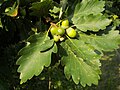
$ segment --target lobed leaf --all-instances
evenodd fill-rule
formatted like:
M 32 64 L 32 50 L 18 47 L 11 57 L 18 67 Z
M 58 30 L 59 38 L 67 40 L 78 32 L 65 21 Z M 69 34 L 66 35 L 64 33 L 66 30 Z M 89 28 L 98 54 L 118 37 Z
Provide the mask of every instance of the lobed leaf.
M 93 0 L 82 0 L 82 2 L 78 2 L 75 8 L 74 15 L 74 17 L 79 16 L 84 16 L 85 15 L 86 16 L 92 14 L 96 15 L 102 12 L 103 10 L 104 12 L 105 1 Z
M 98 79 L 100 79 L 99 74 L 101 73 L 100 71 L 100 67 L 99 69 L 100 64 L 99 60 L 101 57 L 101 55 L 97 54 L 94 49 L 95 48 L 92 48 L 81 40 L 73 39 L 70 39 L 66 40 L 67 41 L 61 43 L 60 54 L 62 57 L 61 63 L 65 66 L 64 68 L 64 72 L 66 76 L 68 79 L 72 76 L 73 81 L 77 84 L 80 82 L 82 86 L 86 87 L 86 84 L 90 86 L 91 86 L 92 83 L 96 85 L 98 84 Z
M 77 3 L 76 8 L 75 6 L 74 13 L 72 19 L 73 23 L 76 27 L 82 31 L 86 32 L 87 30 L 94 31 L 99 31 L 101 29 L 105 29 L 107 25 L 108 26 L 111 22 L 112 21 L 108 19 L 104 16 L 103 16 L 101 12 L 102 12 L 104 11 L 105 1 L 93 0 L 82 0 L 82 2 Z
M 87 43 L 93 46 L 93 47 L 101 52 L 104 51 L 112 51 L 120 47 L 117 46 L 120 44 L 120 38 L 119 31 L 111 31 L 107 34 L 105 34 L 101 36 L 93 35 L 88 35 L 81 33 L 83 34 L 80 34 L 81 39 L 85 41 Z
M 73 21 L 76 27 L 82 31 L 86 32 L 87 30 L 94 31 L 95 31 L 95 32 L 100 30 L 101 28 L 102 30 L 106 28 L 106 26 L 108 26 L 111 22 L 112 21 L 108 19 L 102 15 L 98 14 L 100 15 L 91 15 L 93 14 L 86 16 L 77 16 L 73 18 Z
M 30 42 L 27 46 L 20 50 L 19 55 L 21 55 L 19 59 L 17 60 L 16 64 L 19 65 L 20 65 L 18 69 L 18 73 L 19 71 L 20 73 L 21 84 L 25 82 L 29 79 L 31 79 L 34 75 L 37 76 L 41 73 L 44 68 L 44 66 L 47 67 L 50 65 L 51 61 L 51 56 L 52 52 L 56 52 L 55 53 L 57 52 L 57 47 L 55 43 L 54 45 L 54 41 L 49 39 L 48 35 L 45 33 L 38 33 L 40 34 L 36 34 L 30 37 L 28 40 Z M 43 52 L 41 52 L 39 51 L 42 50 L 47 50 Z M 47 42 L 47 45 L 44 44 Z

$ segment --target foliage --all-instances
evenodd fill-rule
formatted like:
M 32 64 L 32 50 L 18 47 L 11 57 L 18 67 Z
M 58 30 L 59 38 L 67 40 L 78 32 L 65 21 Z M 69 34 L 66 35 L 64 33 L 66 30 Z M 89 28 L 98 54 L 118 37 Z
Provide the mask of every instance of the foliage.
M 0 39 L 3 44 L 0 49 L 2 50 L 2 47 L 8 46 L 9 43 L 14 44 L 19 43 L 15 46 L 23 44 L 16 52 L 18 52 L 18 55 L 16 55 L 16 60 L 12 64 L 16 62 L 18 69 L 15 67 L 20 74 L 20 85 L 30 80 L 35 76 L 39 76 L 35 78 L 37 78 L 41 75 L 45 76 L 45 80 L 49 81 L 48 89 L 57 88 L 64 89 L 61 86 L 63 82 L 59 81 L 54 81 L 57 83 L 51 83 L 51 82 L 55 72 L 58 72 L 54 69 L 58 69 L 60 75 L 66 74 L 65 75 L 64 79 L 69 80 L 71 84 L 85 87 L 93 85 L 98 85 L 98 80 L 100 80 L 101 70 L 100 66 L 102 65 L 100 61 L 103 56 L 105 52 L 111 52 L 119 48 L 120 42 L 120 37 L 119 33 L 120 27 L 120 18 L 119 20 L 120 12 L 119 14 L 120 8 L 120 1 L 118 0 L 89 0 L 57 0 L 59 1 L 51 0 L 25 0 L 24 2 L 21 0 L 2 0 L 0 3 L 0 34 L 3 38 Z M 69 25 L 63 29 L 65 30 L 63 34 L 52 35 L 50 30 L 53 26 L 61 29 L 63 25 L 61 25 L 64 20 L 68 20 Z M 76 34 L 71 38 L 67 33 L 67 29 L 72 28 Z M 8 32 L 12 38 L 7 38 L 6 42 L 4 40 Z M 60 38 L 56 42 L 55 36 Z M 42 72 L 46 72 L 48 76 L 43 75 L 45 74 Z M 0 86 L 2 82 L 4 81 L 0 81 Z M 52 86 L 52 84 L 56 85 L 58 86 Z M 59 34 L 59 29 L 58 32 Z
M 102 1 L 92 0 L 88 0 L 84 1 L 84 0 L 82 2 L 77 4 L 75 7 L 75 9 L 74 14 L 72 19 L 73 23 L 76 27 L 82 31 L 92 30 L 93 31 L 99 31 L 101 28 L 102 30 L 106 28 L 106 26 L 110 24 L 111 21 L 102 15 L 102 14 L 101 12 L 105 9 L 103 8 L 105 4 L 104 3 L 106 2 Z M 90 22 L 92 23 L 89 23 Z
M 21 83 L 26 82 L 28 77 L 30 80 L 34 75 L 38 76 L 42 71 L 45 65 L 47 68 L 50 64 L 51 60 L 50 56 L 51 57 L 52 52 L 57 52 L 57 50 L 56 45 L 53 45 L 53 40 L 50 41 L 49 38 L 45 32 L 45 34 L 41 33 L 42 34 L 37 34 L 30 37 L 28 40 L 30 43 L 30 44 L 23 48 L 19 53 L 19 55 L 20 55 L 22 56 L 18 59 L 17 64 L 20 65 L 19 70 L 18 68 L 18 72 L 21 72 L 20 79 L 21 79 Z M 46 49 L 47 51 L 45 52 L 39 52 L 41 51 L 45 51 Z M 50 47 L 50 50 L 48 50 L 47 49 L 49 49 Z

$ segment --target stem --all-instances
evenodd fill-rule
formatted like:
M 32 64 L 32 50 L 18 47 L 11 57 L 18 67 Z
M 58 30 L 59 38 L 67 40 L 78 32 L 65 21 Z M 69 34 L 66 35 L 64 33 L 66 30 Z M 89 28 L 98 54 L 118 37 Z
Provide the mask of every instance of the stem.
M 51 26 L 53 26 L 57 27 L 55 23 L 51 22 L 50 21 Z
M 48 70 L 48 76 L 49 74 L 48 81 L 48 90 L 51 90 L 51 67 L 49 67 Z
M 48 89 L 50 90 L 51 88 L 51 77 L 49 75 L 49 85 Z

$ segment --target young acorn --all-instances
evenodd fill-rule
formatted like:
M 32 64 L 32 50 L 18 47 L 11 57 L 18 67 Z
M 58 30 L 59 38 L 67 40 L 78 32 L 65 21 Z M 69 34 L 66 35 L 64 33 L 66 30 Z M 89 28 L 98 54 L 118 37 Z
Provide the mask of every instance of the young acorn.
M 65 29 L 64 29 L 60 27 L 52 27 L 50 30 L 51 34 L 54 35 L 60 35 L 61 36 L 65 34 Z
M 77 34 L 75 30 L 74 29 L 70 27 L 71 28 L 66 29 L 66 32 L 69 37 L 72 38 L 76 37 L 76 33 Z
M 66 18 L 66 20 L 62 21 L 62 23 L 61 27 L 64 29 L 68 28 L 69 26 L 69 22 Z
M 61 35 L 62 37 L 65 33 L 65 29 L 61 28 L 62 27 L 58 27 L 52 26 L 54 27 L 51 27 L 50 31 L 52 36 L 53 36 L 54 41 L 57 42 L 60 40 L 61 42 Z
M 58 35 L 54 35 L 53 38 L 55 42 L 58 42 L 60 40 L 60 36 Z

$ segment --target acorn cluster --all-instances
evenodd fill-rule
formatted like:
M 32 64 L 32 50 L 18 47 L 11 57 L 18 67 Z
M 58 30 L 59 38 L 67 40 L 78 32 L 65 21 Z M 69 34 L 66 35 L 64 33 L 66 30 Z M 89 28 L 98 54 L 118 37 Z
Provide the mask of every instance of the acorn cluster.
M 69 36 L 71 38 L 75 38 L 77 33 L 76 33 L 75 29 L 74 29 L 71 27 L 69 27 L 69 21 L 68 20 L 64 20 L 60 23 L 62 24 L 58 26 L 57 25 L 53 25 L 50 29 L 51 35 L 52 35 L 55 42 L 62 41 L 65 39 L 65 35 Z

